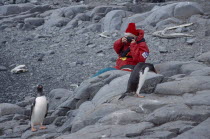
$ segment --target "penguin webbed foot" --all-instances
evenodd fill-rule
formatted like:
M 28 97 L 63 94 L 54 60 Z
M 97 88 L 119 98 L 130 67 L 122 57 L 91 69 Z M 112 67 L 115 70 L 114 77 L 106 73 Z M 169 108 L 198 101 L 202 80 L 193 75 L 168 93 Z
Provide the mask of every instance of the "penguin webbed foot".
M 46 129 L 47 129 L 47 127 L 42 125 L 40 127 L 41 130 Z
M 36 128 L 32 127 L 31 130 L 32 132 L 36 132 L 38 130 Z

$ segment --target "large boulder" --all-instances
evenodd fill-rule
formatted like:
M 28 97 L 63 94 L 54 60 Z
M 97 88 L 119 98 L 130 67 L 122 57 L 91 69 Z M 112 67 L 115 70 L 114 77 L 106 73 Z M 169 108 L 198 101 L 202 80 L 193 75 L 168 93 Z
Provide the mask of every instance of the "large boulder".
M 198 91 L 210 89 L 210 77 L 208 76 L 193 76 L 191 77 L 186 77 L 176 81 L 167 82 L 159 84 L 158 84 L 155 90 L 156 95 L 157 94 L 172 95 L 181 95 L 185 93 L 194 93 Z
M 210 64 L 210 52 L 205 52 L 207 53 L 204 53 L 198 57 L 196 58 L 199 62 L 203 62 L 207 64 Z
M 207 68 L 207 66 L 201 63 L 197 62 L 192 62 L 184 64 L 180 67 L 179 73 L 181 74 L 185 74 L 188 75 L 194 71 L 201 70 L 205 68 Z
M 98 123 L 108 125 L 122 125 L 134 123 L 140 122 L 143 118 L 144 117 L 140 114 L 136 112 L 129 109 L 124 109 L 122 110 L 116 111 L 110 114 L 105 116 L 98 121 Z
M 210 98 L 210 90 L 206 90 L 202 91 L 198 91 L 195 96 L 188 98 L 185 100 L 185 104 L 192 106 L 198 106 L 203 105 L 210 106 L 210 100 L 209 102 Z
M 210 118 L 208 118 L 208 119 L 204 121 L 197 126 L 193 128 L 192 129 L 187 131 L 180 135 L 173 139 L 199 139 L 197 138 L 202 139 L 209 139 L 210 135 L 209 129 L 210 127 Z
M 120 30 L 120 29 L 122 22 L 123 18 L 126 17 L 126 11 L 122 10 L 114 10 L 112 11 L 107 14 L 106 15 L 103 21 L 103 31 L 111 31 Z
M 35 7 L 35 5 L 28 3 L 24 4 L 20 4 L 14 5 L 6 5 L 0 6 L 0 15 L 6 15 L 19 14 L 19 13 L 27 11 Z
M 191 72 L 191 74 L 189 75 L 194 76 L 209 76 L 210 74 L 210 67 L 204 67 L 206 68 L 202 68 L 202 69 Z
M 116 104 L 110 104 L 106 103 L 101 105 L 95 106 L 93 103 L 89 102 L 85 102 L 80 106 L 79 111 L 75 117 L 74 121 L 73 119 L 71 126 L 72 124 L 71 132 L 75 132 L 86 126 L 94 124 L 100 119 L 106 115 L 111 113 L 120 109 Z
M 174 16 L 180 18 L 188 18 L 192 16 L 193 15 L 200 14 L 204 13 L 203 12 L 201 8 L 198 4 L 199 3 L 191 2 L 183 2 L 179 3 L 175 6 L 174 11 Z
M 180 2 L 178 3 L 174 3 L 162 6 L 155 6 L 151 11 L 141 14 L 137 14 L 130 17 L 126 19 L 123 23 L 121 27 L 121 31 L 124 31 L 128 24 L 128 23 L 133 22 L 137 24 L 137 27 L 148 26 L 148 25 L 152 26 L 156 26 L 157 23 L 166 19 L 174 17 L 180 18 L 185 17 L 183 18 L 187 18 L 193 15 L 197 14 L 201 14 L 203 13 L 198 4 L 193 2 Z
M 141 123 L 132 124 L 122 125 L 100 125 L 100 124 L 88 126 L 78 131 L 78 132 L 67 135 L 63 135 L 59 137 L 55 138 L 58 139 L 77 139 L 75 138 L 82 139 L 87 139 L 106 138 L 110 138 L 121 139 L 129 137 L 132 137 L 136 135 L 140 135 L 145 129 L 150 128 L 154 126 L 152 123 L 147 122 L 143 122 Z
M 70 91 L 66 89 L 58 88 L 60 89 L 55 89 L 50 92 L 49 95 L 49 101 L 50 99 L 49 104 L 49 108 L 50 110 L 55 109 L 61 104 L 69 98 L 73 96 L 73 92 Z
M 24 21 L 25 24 L 28 24 L 34 26 L 39 26 L 43 24 L 44 24 L 44 19 L 42 18 L 34 18 L 30 17 L 32 18 L 26 18 Z
M 24 114 L 24 109 L 19 106 L 15 104 L 3 103 L 1 103 L 0 106 L 0 116 L 8 115 L 13 114 Z
M 201 108 L 194 107 L 196 108 L 191 108 L 186 105 L 182 104 L 171 104 L 167 105 L 155 110 L 155 111 L 151 113 L 146 117 L 146 121 L 154 123 L 156 125 L 160 125 L 169 122 L 179 120 L 187 120 L 185 121 L 191 120 L 196 122 L 200 122 L 206 119 L 210 114 L 209 110 L 205 107 L 199 107 Z
M 167 62 L 158 64 L 155 65 L 155 70 L 156 68 L 157 72 L 167 77 L 173 76 L 174 75 L 179 74 L 179 70 L 182 65 L 187 63 L 188 62 L 174 61 L 169 61 L 171 62 Z

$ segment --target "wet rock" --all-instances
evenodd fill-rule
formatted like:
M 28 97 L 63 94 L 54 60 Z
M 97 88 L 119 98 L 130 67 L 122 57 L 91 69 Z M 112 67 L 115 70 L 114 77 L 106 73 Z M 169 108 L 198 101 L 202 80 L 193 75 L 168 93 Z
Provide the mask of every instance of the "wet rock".
M 13 114 L 23 114 L 24 113 L 24 109 L 18 106 L 18 105 L 6 103 L 1 103 L 0 106 L 0 116 L 8 115 Z

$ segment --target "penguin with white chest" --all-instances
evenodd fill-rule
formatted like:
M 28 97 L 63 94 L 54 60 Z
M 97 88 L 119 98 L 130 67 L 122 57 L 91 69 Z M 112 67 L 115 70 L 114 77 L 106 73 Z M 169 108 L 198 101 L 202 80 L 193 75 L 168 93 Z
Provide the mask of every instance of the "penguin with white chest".
M 142 96 L 139 94 L 142 87 L 143 86 L 146 79 L 147 74 L 149 71 L 157 73 L 155 69 L 153 64 L 147 63 L 138 63 L 135 67 L 133 71 L 132 71 L 128 81 L 127 89 L 126 92 L 121 95 L 119 99 L 123 99 L 125 96 L 130 95 L 136 94 L 138 97 L 142 98 L 145 96 Z
M 45 117 L 47 116 L 48 106 L 48 102 L 46 97 L 43 92 L 43 87 L 42 85 L 38 85 L 37 90 L 37 96 L 34 101 L 33 105 L 31 107 L 31 131 L 34 132 L 38 130 L 33 126 L 40 125 L 40 129 L 45 129 L 48 127 L 44 126 L 43 127 L 43 122 Z

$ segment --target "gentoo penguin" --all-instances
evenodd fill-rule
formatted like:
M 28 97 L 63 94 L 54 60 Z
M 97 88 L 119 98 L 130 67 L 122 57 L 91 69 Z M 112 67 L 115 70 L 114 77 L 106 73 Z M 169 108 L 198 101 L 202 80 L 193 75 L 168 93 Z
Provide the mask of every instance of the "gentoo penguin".
M 48 102 L 46 96 L 45 97 L 43 91 L 43 87 L 42 85 L 38 85 L 37 88 L 37 95 L 32 106 L 31 107 L 31 131 L 33 132 L 37 130 L 37 129 L 33 128 L 35 127 L 33 126 L 40 125 L 40 129 L 46 129 L 46 127 L 42 125 L 45 117 L 46 117 L 48 109 Z
M 123 99 L 125 96 L 134 94 L 134 93 L 139 97 L 144 97 L 139 94 L 142 87 L 146 79 L 146 76 L 149 71 L 151 71 L 157 73 L 155 69 L 153 64 L 147 63 L 141 63 L 141 62 L 137 64 L 134 69 L 131 73 L 130 77 L 129 78 L 126 92 L 122 94 L 120 98 L 118 99 Z

